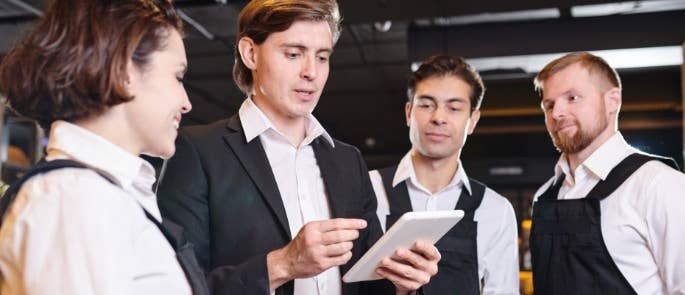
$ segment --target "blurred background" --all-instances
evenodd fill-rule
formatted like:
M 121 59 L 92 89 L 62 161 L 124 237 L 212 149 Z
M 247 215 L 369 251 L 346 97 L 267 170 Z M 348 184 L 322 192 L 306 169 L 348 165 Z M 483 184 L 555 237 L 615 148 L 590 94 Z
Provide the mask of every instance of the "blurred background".
M 673 157 L 683 167 L 683 49 L 685 36 L 685 0 L 622 1 L 588 0 L 567 1 L 529 0 L 452 1 L 448 0 L 338 0 L 344 20 L 342 34 L 331 60 L 331 74 L 315 114 L 332 136 L 359 147 L 371 169 L 396 163 L 409 149 L 408 130 L 404 121 L 404 104 L 406 100 L 406 78 L 416 63 L 433 54 L 462 55 L 481 72 L 487 88 L 482 108 L 482 118 L 473 135 L 469 137 L 461 159 L 469 175 L 484 182 L 510 200 L 519 219 L 521 242 L 521 267 L 524 271 L 530 267 L 526 254 L 531 202 L 536 189 L 550 177 L 558 156 L 546 132 L 537 94 L 533 90 L 532 77 L 549 61 L 570 51 L 590 51 L 603 57 L 617 69 L 623 80 L 623 103 L 619 126 L 629 143 L 647 152 Z M 237 111 L 244 98 L 233 82 L 231 74 L 237 15 L 247 1 L 216 0 L 176 0 L 177 6 L 186 23 L 186 47 L 190 67 L 185 84 L 194 109 L 183 118 L 183 125 L 203 124 L 224 118 Z M 29 121 L 4 111 L 0 139 L 0 155 L 3 181 L 10 182 L 41 157 L 46 134 Z M 0 0 L 0 58 L 41 15 L 45 0 Z M 522 292 L 529 293 L 529 274 L 522 271 Z M 158 168 L 162 161 L 150 159 Z

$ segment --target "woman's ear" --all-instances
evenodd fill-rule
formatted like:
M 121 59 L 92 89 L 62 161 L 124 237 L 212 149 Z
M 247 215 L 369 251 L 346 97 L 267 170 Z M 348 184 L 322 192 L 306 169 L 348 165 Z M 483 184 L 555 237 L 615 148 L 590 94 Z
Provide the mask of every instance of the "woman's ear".
M 124 85 L 129 95 L 134 96 L 139 86 L 142 74 L 138 68 L 134 65 L 133 61 L 129 60 L 126 67 L 126 74 L 124 78 L 123 76 L 124 81 Z

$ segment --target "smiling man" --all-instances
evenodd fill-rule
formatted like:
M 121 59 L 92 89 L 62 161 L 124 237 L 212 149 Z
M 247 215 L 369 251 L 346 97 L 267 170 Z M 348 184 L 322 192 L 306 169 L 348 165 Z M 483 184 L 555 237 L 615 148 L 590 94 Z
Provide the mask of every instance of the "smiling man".
M 360 294 L 374 283 L 342 284 L 341 277 L 382 234 L 375 212 L 376 201 L 364 161 L 356 148 L 333 139 L 311 113 L 316 106 L 329 74 L 329 60 L 339 33 L 339 16 L 337 3 L 332 0 L 252 0 L 240 13 L 233 74 L 235 82 L 248 95 L 237 114 L 228 119 L 208 125 L 184 129 L 179 133 L 176 155 L 171 159 L 159 189 L 159 203 L 163 216 L 184 226 L 186 235 L 194 245 L 198 260 L 208 274 L 210 286 L 215 294 Z M 440 253 L 429 243 L 419 242 L 409 251 L 399 251 L 380 266 L 377 273 L 392 281 L 395 287 L 392 293 L 405 294 L 425 284 L 436 271 Z
M 442 256 L 438 273 L 423 289 L 424 294 L 519 294 L 517 228 L 513 207 L 507 200 L 481 183 L 468 177 L 460 160 L 460 155 L 468 135 L 472 133 L 480 117 L 479 109 L 484 93 L 484 85 L 478 73 L 460 57 L 442 56 L 429 57 L 410 77 L 408 84 L 408 101 L 405 106 L 406 118 L 412 148 L 398 165 L 369 172 L 378 200 L 378 216 L 384 228 L 389 228 L 404 213 L 409 211 L 464 210 L 466 216 L 436 244 Z
M 685 175 L 668 165 L 676 166 L 672 160 L 643 153 L 627 144 L 618 129 L 618 114 L 622 103 L 621 82 L 615 70 L 602 58 L 583 52 L 566 55 L 549 63 L 535 78 L 536 89 L 540 91 L 546 126 L 555 146 L 562 154 L 554 169 L 554 176 L 539 189 L 535 198 L 531 236 L 534 288 L 536 294 L 685 294 L 685 231 L 682 227 L 685 222 Z

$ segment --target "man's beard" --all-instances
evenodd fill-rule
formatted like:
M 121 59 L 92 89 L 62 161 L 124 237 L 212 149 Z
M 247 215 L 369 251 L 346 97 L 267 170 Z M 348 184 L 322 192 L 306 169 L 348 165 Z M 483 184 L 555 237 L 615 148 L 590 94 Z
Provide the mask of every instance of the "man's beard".
M 555 131 L 549 132 L 550 136 L 552 137 L 553 143 L 559 152 L 567 154 L 575 154 L 587 148 L 599 135 L 603 131 L 608 127 L 608 120 L 605 118 L 599 118 L 598 124 L 594 126 L 595 128 L 588 130 L 582 128 L 577 119 L 573 119 L 577 130 L 575 134 L 571 137 L 560 135 Z

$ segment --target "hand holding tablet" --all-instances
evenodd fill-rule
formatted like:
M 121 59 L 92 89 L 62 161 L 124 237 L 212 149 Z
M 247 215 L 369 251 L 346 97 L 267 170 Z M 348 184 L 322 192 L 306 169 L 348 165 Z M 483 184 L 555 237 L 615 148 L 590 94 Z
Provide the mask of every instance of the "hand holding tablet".
M 383 258 L 392 256 L 395 251 L 400 248 L 410 249 L 417 240 L 424 240 L 434 244 L 460 220 L 463 218 L 464 212 L 460 210 L 452 210 L 448 211 L 437 211 L 409 212 L 404 214 L 365 254 L 343 277 L 343 282 L 352 282 L 382 279 L 375 271 Z

